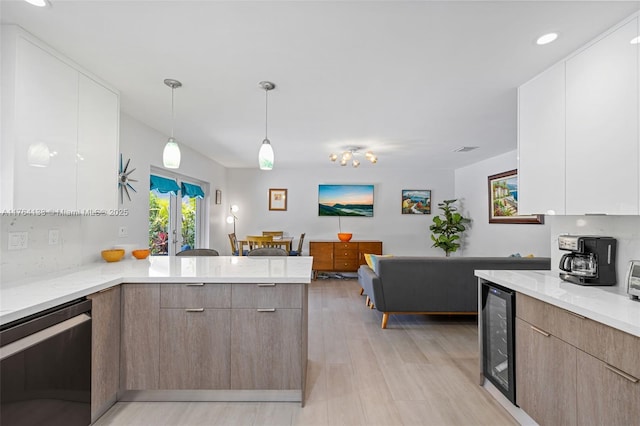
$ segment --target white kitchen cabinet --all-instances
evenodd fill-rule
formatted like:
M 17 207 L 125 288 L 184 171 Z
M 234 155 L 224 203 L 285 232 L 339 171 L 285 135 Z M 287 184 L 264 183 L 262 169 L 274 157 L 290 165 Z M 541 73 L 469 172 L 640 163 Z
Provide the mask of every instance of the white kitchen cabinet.
M 634 215 L 640 213 L 639 200 L 640 181 L 639 144 L 638 126 L 640 119 L 639 109 L 638 45 L 629 42 L 638 35 L 638 19 L 635 18 L 566 61 L 566 214 L 607 214 Z
M 519 214 L 565 214 L 565 63 L 561 62 L 550 68 L 518 89 L 518 144 L 519 154 L 518 177 L 518 210 Z
M 2 26 L 2 145 L 1 149 L 2 181 L 0 196 L 0 208 L 4 210 L 26 209 L 39 212 L 50 210 L 117 209 L 117 165 L 119 129 L 119 95 L 96 78 L 56 52 L 34 37 L 14 26 Z
M 118 204 L 117 192 L 119 108 L 118 94 L 83 74 L 79 74 L 79 92 L 77 158 L 77 207 L 83 209 L 101 209 L 106 210 L 116 208 Z

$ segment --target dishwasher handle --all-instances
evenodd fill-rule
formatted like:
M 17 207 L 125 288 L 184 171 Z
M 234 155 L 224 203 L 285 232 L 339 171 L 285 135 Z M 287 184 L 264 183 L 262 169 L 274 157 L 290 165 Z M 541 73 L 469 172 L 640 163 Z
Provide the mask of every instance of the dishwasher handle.
M 0 347 L 0 360 L 2 360 L 27 349 L 54 336 L 76 327 L 88 321 L 91 321 L 91 316 L 85 313 L 79 315 L 32 334 L 21 339 L 13 342 L 4 346 Z

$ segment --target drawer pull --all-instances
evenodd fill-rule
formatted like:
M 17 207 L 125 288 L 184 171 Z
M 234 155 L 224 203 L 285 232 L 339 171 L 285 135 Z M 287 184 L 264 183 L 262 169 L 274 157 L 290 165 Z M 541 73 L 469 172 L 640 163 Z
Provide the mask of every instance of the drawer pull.
M 531 324 L 531 329 L 545 336 L 545 337 L 549 337 L 550 335 L 550 334 L 532 325 Z
M 581 319 L 586 319 L 586 317 L 582 315 L 578 314 L 577 313 L 566 310 L 565 311 L 565 312 L 573 316 L 577 317 Z
M 189 308 L 184 310 L 187 312 L 195 313 L 200 312 L 204 312 L 204 308 Z
M 633 383 L 638 383 L 639 379 L 636 378 L 608 364 L 604 364 L 606 368 L 614 373 L 619 375 L 624 378 Z
M 259 287 L 275 287 L 276 285 L 276 283 L 260 283 L 256 285 Z
M 274 312 L 277 310 L 274 308 L 260 308 L 256 310 L 258 311 L 256 312 Z
M 189 286 L 204 286 L 204 283 L 187 283 L 184 285 Z

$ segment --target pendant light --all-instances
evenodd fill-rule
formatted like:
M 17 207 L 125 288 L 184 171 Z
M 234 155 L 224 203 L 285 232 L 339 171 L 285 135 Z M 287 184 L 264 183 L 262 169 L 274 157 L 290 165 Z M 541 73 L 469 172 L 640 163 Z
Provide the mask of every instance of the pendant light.
M 259 85 L 265 92 L 265 137 L 260 148 L 258 156 L 260 170 L 272 170 L 274 162 L 274 154 L 273 149 L 267 136 L 268 120 L 268 91 L 275 89 L 275 84 L 268 81 L 260 81 Z
M 171 104 L 171 136 L 168 140 L 164 148 L 163 155 L 163 166 L 170 169 L 176 169 L 180 167 L 181 156 L 180 149 L 174 137 L 174 90 L 182 86 L 182 82 L 172 79 L 165 79 L 164 84 L 170 87 L 172 91 Z

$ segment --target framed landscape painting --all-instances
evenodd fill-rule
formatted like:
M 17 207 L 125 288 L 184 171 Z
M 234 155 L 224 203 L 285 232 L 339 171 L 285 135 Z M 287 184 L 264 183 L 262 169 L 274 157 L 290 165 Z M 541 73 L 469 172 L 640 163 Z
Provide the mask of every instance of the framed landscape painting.
M 402 190 L 402 214 L 431 214 L 431 190 Z
M 494 175 L 488 176 L 489 202 L 489 223 L 535 224 L 542 224 L 544 216 L 540 215 L 533 215 L 525 216 L 518 215 L 518 178 L 517 169 Z
M 320 184 L 318 191 L 318 206 L 319 216 L 354 216 L 373 217 L 373 206 L 374 185 L 330 185 Z

